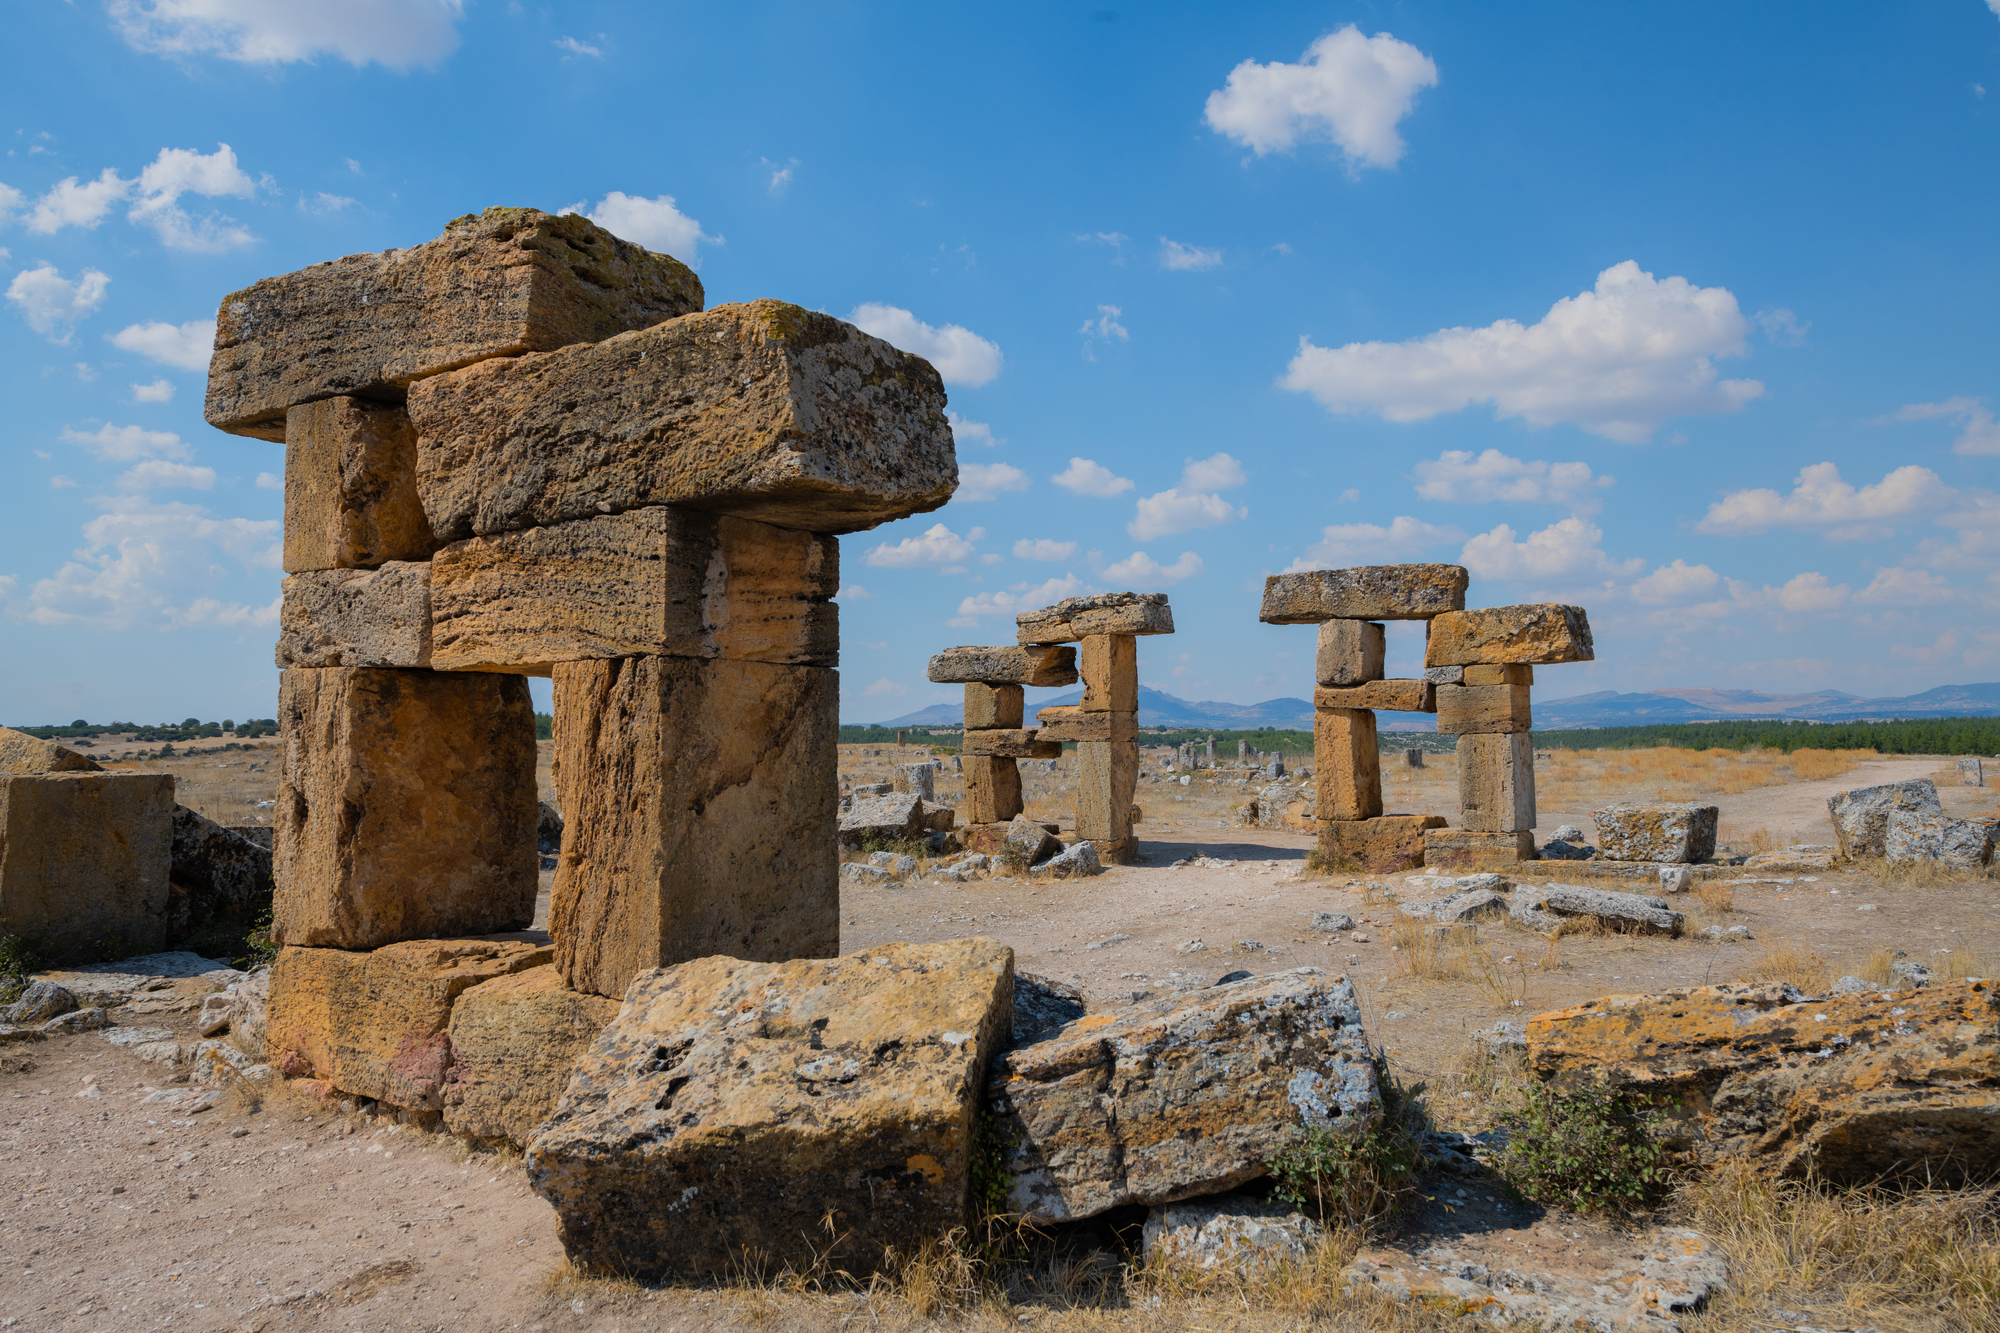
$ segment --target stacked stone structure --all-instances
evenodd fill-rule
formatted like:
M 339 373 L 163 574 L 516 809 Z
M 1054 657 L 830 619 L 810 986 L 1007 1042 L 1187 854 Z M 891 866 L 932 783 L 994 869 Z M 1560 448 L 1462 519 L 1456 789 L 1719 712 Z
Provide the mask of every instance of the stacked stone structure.
M 929 364 L 833 318 L 770 299 L 704 310 L 701 282 L 681 263 L 620 240 L 581 217 L 492 208 L 413 248 L 350 257 L 258 283 L 223 299 L 206 405 L 211 425 L 285 445 L 285 585 L 278 652 L 284 753 L 276 818 L 272 1047 L 302 1072 L 406 1106 L 438 1106 L 454 1065 L 451 1012 L 458 995 L 546 966 L 546 979 L 509 980 L 477 1007 L 483 1033 L 573 1018 L 576 992 L 615 999 L 641 970 L 717 954 L 762 961 L 838 953 L 836 806 L 838 535 L 942 506 L 957 484 L 941 379 Z M 547 940 L 526 937 L 537 893 L 535 743 L 526 676 L 554 679 L 555 786 L 566 817 Z M 424 1006 L 349 981 L 376 974 L 421 977 Z
M 1267 578 L 1260 620 L 1276 624 L 1316 624 L 1315 771 L 1320 854 L 1331 863 L 1351 862 L 1376 872 L 1426 865 L 1455 869 L 1499 869 L 1534 857 L 1535 806 L 1529 696 L 1533 664 L 1591 660 L 1593 643 L 1583 609 L 1549 604 L 1465 611 L 1468 571 L 1456 565 L 1419 564 L 1300 572 Z M 1443 817 L 1384 813 L 1375 712 L 1381 710 L 1436 712 L 1439 732 L 1458 735 L 1461 828 L 1450 828 Z M 1386 619 L 1427 622 L 1426 672 L 1422 679 L 1384 680 Z
M 926 674 L 932 682 L 964 684 L 964 737 L 961 753 L 965 791 L 964 815 L 973 842 L 990 841 L 998 846 L 998 831 L 1024 810 L 1018 760 L 1025 758 L 1056 758 L 1063 752 L 1060 742 L 1041 738 L 1037 728 L 1024 727 L 1024 686 L 1057 687 L 1077 682 L 1076 650 L 1064 647 L 959 646 L 931 657 Z

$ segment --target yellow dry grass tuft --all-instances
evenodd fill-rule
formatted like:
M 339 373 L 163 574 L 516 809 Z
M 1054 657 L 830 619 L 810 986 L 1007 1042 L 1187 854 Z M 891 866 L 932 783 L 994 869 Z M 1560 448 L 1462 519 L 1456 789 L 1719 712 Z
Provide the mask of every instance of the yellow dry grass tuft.
M 1735 892 L 1733 886 L 1718 881 L 1706 880 L 1696 882 L 1691 891 L 1691 896 L 1700 904 L 1703 911 L 1712 915 L 1721 915 L 1735 912 Z
M 1825 993 L 1833 978 L 1826 962 L 1806 947 L 1790 941 L 1769 943 L 1763 956 L 1741 975 L 1740 980 L 1786 983 L 1809 995 L 1820 995 Z
M 1545 810 L 1583 810 L 1615 800 L 1692 800 L 1720 795 L 1735 795 L 1765 787 L 1831 779 L 1851 771 L 1858 763 L 1878 757 L 1874 751 L 1799 750 L 1788 754 L 1754 748 L 1743 751 L 1662 747 L 1636 750 L 1554 750 L 1536 766 L 1537 803 Z M 1743 835 L 1753 841 L 1760 835 L 1769 843 L 1757 850 L 1769 850 L 1792 841 L 1767 829 Z

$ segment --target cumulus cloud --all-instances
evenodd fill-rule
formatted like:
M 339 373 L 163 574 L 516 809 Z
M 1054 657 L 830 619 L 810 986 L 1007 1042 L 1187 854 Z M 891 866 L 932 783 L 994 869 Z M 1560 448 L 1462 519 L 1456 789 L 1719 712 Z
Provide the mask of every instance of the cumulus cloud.
M 171 488 L 213 489 L 216 475 L 213 469 L 158 459 L 149 459 L 133 466 L 121 474 L 115 483 L 119 489 L 131 491 Z
M 952 532 L 944 523 L 937 523 L 919 536 L 904 538 L 894 546 L 884 543 L 870 550 L 865 562 L 872 567 L 897 568 L 942 567 L 957 565 L 976 554 L 975 542 Z
M 1130 557 L 1107 566 L 1099 572 L 1099 577 L 1107 583 L 1127 587 L 1169 586 L 1203 573 L 1204 563 L 1194 552 L 1185 552 L 1171 565 L 1162 565 L 1144 552 L 1135 551 Z
M 132 183 L 119 177 L 115 169 L 107 167 L 95 180 L 80 183 L 77 177 L 65 178 L 37 200 L 27 219 L 27 230 L 41 234 L 52 234 L 67 225 L 93 229 L 130 190 Z
M 2000 424 L 1980 399 L 1960 395 L 1938 403 L 1907 404 L 1892 415 L 1894 419 L 1904 421 L 1950 418 L 1963 429 L 1953 445 L 1956 454 L 1971 456 L 1984 456 L 2000 454 Z
M 98 270 L 86 267 L 74 282 L 63 278 L 55 266 L 45 263 L 38 267 L 18 272 L 7 287 L 7 298 L 17 306 L 31 329 L 56 344 L 66 346 L 71 342 L 74 324 L 99 307 L 107 295 L 110 277 Z
M 1067 468 L 1050 478 L 1054 483 L 1076 494 L 1108 499 L 1134 487 L 1135 483 L 1130 479 L 1117 476 L 1109 469 L 1090 459 L 1072 457 Z
M 1139 499 L 1136 503 L 1135 517 L 1127 525 L 1127 534 L 1140 541 L 1148 541 L 1157 537 L 1221 525 L 1247 516 L 1247 507 L 1234 506 L 1218 494 L 1191 491 L 1176 487 Z
M 25 198 L 20 191 L 0 182 L 0 222 L 7 222 L 19 208 Z M 4 257 L 4 252 L 0 252 L 0 257 Z
M 1841 479 L 1837 464 L 1825 461 L 1802 469 L 1789 496 L 1765 487 L 1731 492 L 1712 505 L 1697 527 L 1700 532 L 1724 535 L 1743 535 L 1778 528 L 1827 528 L 1834 539 L 1859 539 L 1888 535 L 1887 521 L 1935 509 L 1954 494 L 1932 470 L 1913 464 L 1890 471 L 1880 482 L 1857 488 Z
M 558 210 L 561 215 L 582 214 L 614 235 L 658 253 L 667 254 L 693 267 L 698 266 L 698 248 L 701 243 L 724 244 L 723 237 L 706 235 L 697 221 L 678 210 L 674 197 L 663 195 L 650 199 L 612 190 L 587 214 L 582 201 Z
M 282 491 L 283 487 L 282 475 L 268 472 L 258 472 L 254 483 L 257 488 Z
M 1289 573 L 1320 569 L 1405 562 L 1445 544 L 1463 540 L 1464 533 L 1455 527 L 1434 525 L 1408 516 L 1397 516 L 1388 526 L 1366 523 L 1331 525 L 1323 528 L 1321 538 L 1283 571 Z
M 1247 482 L 1247 477 L 1238 461 L 1226 452 L 1219 452 L 1204 460 L 1186 460 L 1180 484 L 1183 490 L 1218 490 L 1244 486 Z
M 1330 141 L 1339 148 L 1352 172 L 1363 166 L 1394 167 L 1406 149 L 1396 125 L 1412 110 L 1418 91 L 1438 83 L 1436 63 L 1416 48 L 1384 32 L 1366 38 L 1351 24 L 1313 42 L 1298 63 L 1244 61 L 1231 70 L 1224 88 L 1209 94 L 1204 115 L 1211 128 L 1260 155 L 1293 149 L 1300 141 Z
M 192 456 L 190 448 L 173 432 L 150 430 L 142 427 L 105 424 L 94 432 L 82 432 L 66 426 L 59 435 L 62 440 L 79 446 L 100 460 L 115 462 L 134 462 L 147 459 L 186 460 Z
M 1062 599 L 1082 593 L 1087 585 L 1071 572 L 1039 584 L 1019 583 L 1010 590 L 983 592 L 964 598 L 958 609 L 958 617 L 953 624 L 969 628 L 983 618 L 1004 618 L 1011 621 L 1019 612 L 1039 609 Z
M 1468 451 L 1444 451 L 1438 459 L 1419 462 L 1415 467 L 1417 495 L 1430 500 L 1463 503 L 1507 502 L 1564 504 L 1579 512 L 1593 512 L 1602 506 L 1595 493 L 1614 484 L 1612 477 L 1594 476 L 1588 464 L 1581 462 L 1554 463 L 1521 460 L 1491 447 L 1476 456 Z
M 1160 237 L 1160 263 L 1163 268 L 1172 271 L 1198 271 L 1218 267 L 1222 262 L 1222 252 L 1218 249 L 1209 249 Z
M 216 320 L 208 319 L 191 321 L 176 325 L 164 321 L 130 325 L 107 337 L 114 345 L 157 362 L 188 370 L 207 370 L 211 359 L 216 330 Z
M 373 62 L 397 71 L 436 63 L 456 49 L 459 40 L 456 25 L 463 15 L 463 0 L 288 0 L 280 5 L 258 0 L 113 0 L 107 7 L 126 41 L 140 51 L 168 56 L 213 55 L 245 63 L 272 64 L 306 61 L 327 52 L 357 67 Z
M 1670 565 L 1658 567 L 1632 584 L 1630 591 L 1635 600 L 1644 604 L 1657 605 L 1675 603 L 1708 593 L 1721 581 L 1715 570 L 1705 564 L 1689 565 L 1677 557 Z
M 224 627 L 262 628 L 277 625 L 283 600 L 281 595 L 262 606 L 250 606 L 239 603 L 226 603 L 214 598 L 198 598 L 183 609 L 168 608 L 165 613 L 166 624 L 163 628 L 193 628 L 205 625 Z
M 1896 567 L 1885 567 L 1878 570 L 1869 585 L 1853 596 L 1858 602 L 1896 606 L 1936 605 L 1955 600 L 1957 594 L 1946 579 L 1927 571 Z
M 135 383 L 131 385 L 134 401 L 138 403 L 166 403 L 171 401 L 175 392 L 175 386 L 162 377 L 145 384 Z
M 1728 289 L 1696 287 L 1680 276 L 1659 281 L 1629 260 L 1600 272 L 1594 289 L 1560 300 L 1533 326 L 1505 319 L 1484 328 L 1453 328 L 1399 343 L 1368 342 L 1323 349 L 1304 339 L 1279 384 L 1311 395 L 1333 413 L 1374 412 L 1393 422 L 1421 421 L 1477 403 L 1492 403 L 1497 418 L 1520 418 L 1538 426 L 1568 423 L 1622 443 L 1643 443 L 1670 416 L 1733 412 L 1765 391 L 1756 380 L 1720 380 L 1712 359 L 1744 354 L 1747 323 Z
M 1078 331 L 1085 339 L 1084 355 L 1095 360 L 1093 347 L 1096 342 L 1124 341 L 1129 343 L 1129 331 L 1121 322 L 1122 308 L 1110 305 L 1098 305 L 1099 316 L 1096 320 L 1086 319 Z
M 128 220 L 152 229 L 169 248 L 203 252 L 220 252 L 251 243 L 255 239 L 248 229 L 216 213 L 196 220 L 177 205 L 182 195 L 191 193 L 209 197 L 252 197 L 257 185 L 241 169 L 229 144 L 219 144 L 216 152 L 205 155 L 190 150 L 163 148 L 154 162 L 143 169 L 134 187 L 138 198 L 128 213 Z
M 982 501 L 996 499 L 1003 493 L 1029 490 L 1031 485 L 1029 475 L 1021 469 L 1005 463 L 982 464 L 978 463 L 960 463 L 959 468 L 959 486 L 953 497 L 957 501 Z
M 1614 561 L 1602 551 L 1602 530 L 1585 518 L 1574 515 L 1517 541 L 1514 530 L 1505 523 L 1467 540 L 1460 559 L 1476 577 L 1520 581 L 1585 576 L 1630 576 L 1644 568 L 1645 560 Z
M 299 210 L 318 217 L 340 212 L 355 205 L 357 200 L 352 197 L 336 195 L 320 190 L 309 200 L 302 191 L 299 196 L 298 205 Z
M 955 323 L 936 328 L 917 319 L 911 311 L 871 301 L 854 308 L 847 320 L 868 333 L 931 362 L 946 383 L 975 387 L 988 383 L 1002 372 L 1004 357 L 998 345 Z
M 103 502 L 107 510 L 83 526 L 84 547 L 52 575 L 33 583 L 26 596 L 9 602 L 10 615 L 48 625 L 91 623 L 119 629 L 150 622 L 163 629 L 197 623 L 222 623 L 219 610 L 188 620 L 203 598 L 215 599 L 214 584 L 227 573 L 217 557 L 231 558 L 246 569 L 277 571 L 282 557 L 281 521 L 212 517 L 206 510 L 181 502 L 158 503 L 139 495 Z M 273 602 L 268 623 L 274 623 L 277 603 Z
M 953 432 L 955 443 L 976 443 L 989 447 L 995 447 L 1005 441 L 996 439 L 990 426 L 961 416 L 956 411 L 948 410 L 947 415 L 949 424 Z
M 1016 540 L 1013 546 L 1013 554 L 1017 559 L 1057 562 L 1066 561 L 1074 555 L 1077 549 L 1077 543 L 1073 541 L 1059 541 L 1051 539 L 1023 539 Z

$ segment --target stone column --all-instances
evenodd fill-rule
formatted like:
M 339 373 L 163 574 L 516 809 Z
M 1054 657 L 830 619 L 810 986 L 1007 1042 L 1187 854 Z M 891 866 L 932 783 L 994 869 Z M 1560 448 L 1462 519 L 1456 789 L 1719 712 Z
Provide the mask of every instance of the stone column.
M 1075 650 L 1053 646 L 959 646 L 931 658 L 926 672 L 933 682 L 964 684 L 964 728 L 962 748 L 966 790 L 965 814 L 970 842 L 996 850 L 1005 824 L 1024 811 L 1018 763 L 1021 758 L 1053 758 L 1061 755 L 1061 745 L 1041 738 L 1037 729 L 1024 727 L 1024 685 L 1049 686 L 1076 682 Z

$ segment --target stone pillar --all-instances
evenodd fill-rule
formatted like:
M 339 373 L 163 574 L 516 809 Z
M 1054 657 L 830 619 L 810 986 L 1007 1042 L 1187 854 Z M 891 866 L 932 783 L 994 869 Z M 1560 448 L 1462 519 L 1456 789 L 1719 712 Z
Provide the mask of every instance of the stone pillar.
M 976 840 L 997 851 L 1000 827 L 1024 811 L 1018 759 L 1060 756 L 1062 746 L 1041 741 L 1035 728 L 1024 728 L 1024 685 L 1048 686 L 1070 684 L 1077 680 L 1074 649 L 1052 646 L 957 647 L 932 657 L 927 667 L 928 678 L 935 682 L 964 684 L 962 756 L 966 791 L 965 818 Z
M 1100 633 L 1082 636 L 1079 663 L 1086 688 L 1075 725 L 1088 731 L 1076 737 L 1078 758 L 1075 826 L 1078 837 L 1095 843 L 1100 857 L 1109 862 L 1127 861 L 1136 850 L 1131 821 L 1132 800 L 1136 787 L 1138 760 L 1136 740 L 1137 678 L 1137 638 L 1132 634 Z M 1059 734 L 1045 727 L 1044 736 Z

